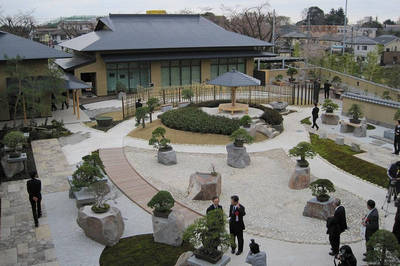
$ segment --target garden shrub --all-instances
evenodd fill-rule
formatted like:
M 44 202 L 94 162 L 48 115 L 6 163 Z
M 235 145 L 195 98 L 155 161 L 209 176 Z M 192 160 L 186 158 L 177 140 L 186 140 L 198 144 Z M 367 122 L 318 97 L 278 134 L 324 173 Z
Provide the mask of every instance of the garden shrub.
M 155 195 L 153 197 L 148 203 L 147 206 L 154 209 L 155 212 L 162 213 L 169 213 L 173 207 L 175 202 L 175 201 L 172 196 L 168 191 L 165 191 L 161 190 Z
M 210 115 L 199 109 L 194 107 L 187 107 L 168 111 L 161 115 L 161 122 L 166 126 L 170 128 L 180 130 L 193 132 L 206 133 L 219 134 L 226 135 L 230 135 L 236 130 L 240 127 L 240 121 L 237 119 L 232 119 L 224 117 Z
M 274 110 L 270 109 L 265 109 L 263 115 L 259 118 L 263 120 L 268 124 L 273 125 L 279 125 L 283 122 L 283 118 L 281 114 L 278 112 Z

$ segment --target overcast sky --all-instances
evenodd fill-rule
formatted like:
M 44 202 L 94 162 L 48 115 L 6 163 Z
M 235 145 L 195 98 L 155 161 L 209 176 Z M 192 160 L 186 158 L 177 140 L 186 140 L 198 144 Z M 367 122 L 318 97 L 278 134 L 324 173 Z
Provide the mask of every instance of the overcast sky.
M 267 2 L 264 0 L 148 0 L 144 1 L 140 0 L 0 0 L 0 11 L 5 15 L 11 15 L 21 11 L 32 10 L 39 23 L 63 16 L 82 15 L 106 15 L 109 13 L 145 13 L 146 10 L 153 9 L 163 9 L 170 13 L 185 9 L 189 9 L 198 12 L 210 8 L 213 13 L 220 14 L 224 12 L 222 6 L 241 8 L 254 6 Z M 367 16 L 377 17 L 381 21 L 390 18 L 397 21 L 400 15 L 400 0 L 348 0 L 348 12 L 350 24 Z M 270 8 L 276 10 L 277 14 L 291 17 L 291 22 L 295 22 L 301 19 L 301 13 L 304 8 L 315 5 L 327 12 L 332 8 L 344 7 L 346 0 L 269 0 Z

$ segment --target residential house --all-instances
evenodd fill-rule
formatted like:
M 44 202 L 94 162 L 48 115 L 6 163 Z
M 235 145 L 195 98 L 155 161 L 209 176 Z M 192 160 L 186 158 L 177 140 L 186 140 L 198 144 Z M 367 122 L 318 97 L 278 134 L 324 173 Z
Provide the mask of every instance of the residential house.
M 379 44 L 383 45 L 384 51 L 382 57 L 381 63 L 385 65 L 399 64 L 400 62 L 400 38 L 394 35 L 383 35 L 376 37 L 374 40 L 378 42 Z
M 71 57 L 67 53 L 50 48 L 44 45 L 6 32 L 0 31 L 0 45 L 1 49 L 0 56 L 0 102 L 1 100 L 0 109 L 0 120 L 10 120 L 10 114 L 13 102 L 12 99 L 15 95 L 7 89 L 11 81 L 6 69 L 7 60 L 18 56 L 22 58 L 22 65 L 28 66 L 33 76 L 43 76 L 47 72 L 48 66 L 48 58 L 60 58 Z
M 249 75 L 253 75 L 254 57 L 274 56 L 266 50 L 272 46 L 270 43 L 228 31 L 199 15 L 137 14 L 111 14 L 99 20 L 93 32 L 81 36 L 61 43 L 62 47 L 72 50 L 76 54 L 72 59 L 55 60 L 61 67 L 86 82 L 92 82 L 93 92 L 99 96 L 116 93 L 116 85 L 118 81 L 124 84 L 128 91 L 135 92 L 138 87 L 162 87 L 200 83 L 210 80 L 234 68 Z
M 354 56 L 363 60 L 366 58 L 368 53 L 371 52 L 376 51 L 377 45 L 380 44 L 376 41 L 368 37 L 364 36 L 357 36 L 359 37 L 354 37 L 347 40 L 346 41 L 346 48 L 352 48 Z

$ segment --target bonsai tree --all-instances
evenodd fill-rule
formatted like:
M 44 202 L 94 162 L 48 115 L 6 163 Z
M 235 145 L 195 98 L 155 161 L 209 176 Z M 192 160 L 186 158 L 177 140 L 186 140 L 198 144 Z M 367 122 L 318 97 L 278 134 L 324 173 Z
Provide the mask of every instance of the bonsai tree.
M 138 125 L 142 124 L 142 127 L 145 128 L 145 120 L 147 117 L 148 112 L 149 114 L 148 107 L 140 107 L 136 109 L 136 115 L 135 113 L 137 124 L 136 122 L 136 126 L 140 126 Z
M 326 179 L 317 179 L 316 181 L 312 182 L 309 186 L 309 187 L 312 191 L 312 195 L 315 196 L 316 196 L 317 200 L 321 202 L 325 202 L 329 200 L 330 196 L 327 194 L 330 192 L 335 192 L 335 189 L 333 184 L 330 180 Z
M 99 168 L 87 162 L 84 162 L 83 164 L 79 166 L 72 176 L 73 178 L 72 183 L 75 190 L 79 190 L 83 187 L 88 187 L 92 184 L 99 181 L 99 177 L 102 177 L 102 173 L 101 173 Z
M 368 250 L 366 258 L 367 262 L 371 263 L 374 265 L 384 266 L 395 265 L 400 265 L 400 246 L 394 234 L 386 230 L 379 230 L 373 234 L 367 243 Z
M 11 131 L 4 136 L 3 140 L 3 144 L 4 144 L 12 150 L 11 154 L 10 155 L 11 158 L 16 158 L 20 156 L 20 153 L 17 152 L 17 148 L 18 146 L 23 144 L 26 143 L 26 138 L 25 138 L 23 133 L 19 131 Z
M 276 76 L 275 75 L 275 80 L 276 82 L 280 82 L 283 78 L 283 75 L 279 74 Z
M 148 202 L 147 206 L 153 209 L 153 212 L 155 216 L 159 217 L 168 218 L 168 217 L 175 202 L 171 194 L 167 191 L 160 191 Z
M 119 81 L 117 81 L 116 85 L 116 89 L 117 93 L 124 92 L 126 92 L 126 86 L 123 82 Z
M 193 90 L 189 88 L 182 90 L 182 98 L 188 100 L 189 100 L 190 103 L 192 103 L 192 99 L 194 96 Z
M 322 109 L 326 111 L 326 113 L 332 113 L 340 107 L 330 99 L 325 99 L 325 100 L 322 106 Z
M 150 123 L 152 123 L 152 114 L 153 114 L 156 107 L 159 106 L 159 102 L 158 98 L 153 97 L 149 99 L 148 98 L 147 105 L 150 119 Z
M 246 115 L 244 115 L 240 120 L 240 125 L 246 128 L 249 128 L 251 124 L 252 120 L 250 116 Z
M 352 119 L 350 119 L 350 122 L 359 123 L 361 123 L 360 122 L 359 118 L 362 117 L 363 113 L 362 114 L 361 106 L 357 104 L 352 104 L 348 111 L 348 112 L 352 117 Z
M 243 147 L 243 144 L 246 143 L 250 144 L 253 143 L 254 139 L 252 136 L 250 136 L 246 130 L 242 128 L 239 128 L 230 135 L 230 139 L 234 141 L 234 145 L 237 147 Z
M 166 131 L 166 129 L 162 127 L 158 127 L 152 132 L 152 136 L 149 141 L 149 145 L 154 145 L 152 146 L 160 151 L 165 151 L 170 150 L 173 148 L 169 145 L 170 141 L 170 140 L 165 137 Z
M 94 151 L 89 155 L 87 155 L 83 157 L 82 158 L 83 161 L 88 163 L 103 170 L 104 172 L 104 166 L 102 161 L 99 156 L 99 152 L 98 151 Z
M 290 77 L 289 81 L 292 82 L 296 80 L 292 77 L 298 73 L 297 69 L 292 67 L 289 67 L 286 73 L 287 73 L 288 77 L 289 75 Z
M 183 239 L 191 244 L 195 247 L 199 247 L 193 252 L 197 258 L 205 260 L 212 263 L 215 263 L 220 260 L 224 253 L 231 245 L 233 241 L 231 235 L 226 232 L 226 216 L 220 208 L 207 213 L 207 215 L 198 219 L 186 229 L 183 235 Z
M 394 120 L 399 120 L 400 118 L 400 109 L 398 109 L 394 115 Z
M 283 120 L 283 118 L 281 114 L 277 111 L 272 109 L 265 109 L 263 115 L 259 118 L 265 121 L 265 123 L 272 125 L 278 125 L 282 124 Z
M 106 197 L 109 192 L 110 192 L 110 188 L 108 184 L 104 182 L 93 182 L 89 187 L 89 188 L 95 195 L 95 202 L 92 206 L 91 208 L 93 212 L 98 213 L 103 213 L 108 211 L 110 207 L 110 205 L 106 203 Z
M 218 175 L 218 171 L 217 173 L 216 168 L 214 164 L 211 164 L 211 175 L 213 176 L 217 176 Z
M 289 150 L 289 155 L 295 157 L 300 157 L 300 160 L 297 160 L 299 166 L 302 167 L 308 167 L 309 164 L 306 158 L 314 158 L 316 154 L 311 144 L 307 142 L 301 142 L 296 145 L 296 146 Z
M 335 76 L 331 79 L 333 80 L 331 81 L 334 87 L 337 88 L 339 87 L 342 82 L 341 78 L 339 76 Z

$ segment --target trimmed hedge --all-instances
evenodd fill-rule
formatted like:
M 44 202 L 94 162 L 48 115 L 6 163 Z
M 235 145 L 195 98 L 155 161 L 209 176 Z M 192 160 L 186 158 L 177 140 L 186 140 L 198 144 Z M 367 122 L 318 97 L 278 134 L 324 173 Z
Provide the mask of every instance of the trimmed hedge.
M 184 108 L 180 108 L 168 111 L 161 115 L 161 122 L 166 126 L 173 129 L 193 132 L 206 133 L 219 134 L 226 135 L 230 135 L 236 130 L 240 127 L 240 121 L 237 119 L 232 119 L 224 117 L 210 115 L 199 109 L 195 107 L 186 107 Z
M 260 118 L 260 119 L 264 120 L 267 124 L 274 125 L 279 125 L 283 122 L 283 118 L 281 114 L 278 112 L 272 109 L 268 109 L 264 111 L 264 112 Z
M 352 151 L 350 147 L 345 145 L 341 146 L 336 144 L 333 140 L 327 139 L 321 139 L 315 134 L 310 134 L 311 143 L 315 151 L 322 157 L 334 165 L 343 170 L 370 182 L 385 188 L 387 188 L 389 180 L 386 173 L 386 169 L 366 161 L 352 155 L 358 154 L 359 153 Z

